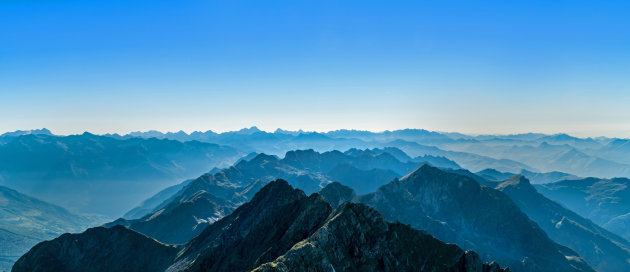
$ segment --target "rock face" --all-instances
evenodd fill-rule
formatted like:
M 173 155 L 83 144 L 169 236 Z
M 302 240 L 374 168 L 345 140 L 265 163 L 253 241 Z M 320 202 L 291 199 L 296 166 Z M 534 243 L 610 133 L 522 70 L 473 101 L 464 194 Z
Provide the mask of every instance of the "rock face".
M 493 189 L 480 185 L 469 177 L 443 171 L 436 168 L 425 165 L 400 180 L 395 180 L 383 186 L 373 193 L 359 197 L 358 201 L 369 205 L 382 213 L 388 221 L 398 220 L 419 229 L 424 229 L 439 239 L 447 242 L 458 243 L 462 248 L 476 250 L 484 260 L 496 260 L 516 271 L 593 271 L 590 267 L 581 261 L 576 253 L 555 243 L 504 194 Z
M 524 213 L 541 227 L 555 242 L 569 247 L 577 252 L 594 268 L 599 271 L 630 271 L 630 259 L 629 242 L 595 224 L 591 221 L 580 216 L 538 193 L 525 177 L 519 175 L 511 178 L 500 184 L 497 189 L 507 194 Z
M 40 243 L 19 259 L 13 267 L 12 271 L 139 271 L 162 271 L 171 263 L 177 252 L 177 247 L 165 245 L 122 226 L 116 226 L 108 229 L 101 227 L 89 229 L 80 234 L 65 234 L 53 240 Z
M 277 180 L 263 187 L 249 202 L 242 205 L 232 213 L 204 229 L 202 233 L 184 245 L 175 247 L 162 244 L 122 226 L 90 229 L 82 234 L 66 234 L 54 240 L 41 243 L 32 249 L 17 262 L 13 271 L 187 271 L 249 271 L 253 269 L 261 271 L 375 271 L 504 271 L 496 263 L 485 264 L 475 252 L 465 252 L 455 245 L 443 243 L 426 233 L 399 223 L 387 223 L 378 212 L 362 204 L 345 203 L 335 210 L 318 194 L 307 196 L 300 190 L 292 188 L 286 181 Z
M 378 212 L 362 204 L 346 202 L 329 215 L 323 226 L 309 237 L 295 245 L 287 252 L 273 261 L 260 266 L 253 271 L 419 271 L 492 271 L 504 271 L 495 264 L 491 265 L 482 263 L 481 259 L 473 252 L 464 252 L 454 244 L 446 244 L 421 231 L 416 230 L 400 223 L 386 223 Z
M 336 182 L 333 182 L 328 185 L 318 192 L 333 208 L 336 208 L 342 204 L 347 201 L 352 201 L 356 196 L 356 194 L 352 188 L 348 187 Z
M 229 201 L 211 194 L 205 191 L 199 191 L 188 199 L 179 203 L 172 203 L 168 206 L 139 220 L 133 220 L 129 225 L 130 228 L 165 243 L 172 244 L 182 244 L 187 242 L 199 234 L 204 228 L 230 213 L 236 208 L 235 204 Z
M 294 244 L 306 238 L 321 225 L 332 209 L 319 195 L 315 194 L 308 198 L 302 191 L 292 188 L 286 181 L 278 180 L 266 186 L 257 193 L 251 201 L 241 206 L 231 214 L 205 229 L 200 235 L 187 244 L 177 261 L 169 270 L 174 271 L 184 270 L 189 271 L 244 271 L 249 270 L 264 262 L 270 261 L 288 250 Z

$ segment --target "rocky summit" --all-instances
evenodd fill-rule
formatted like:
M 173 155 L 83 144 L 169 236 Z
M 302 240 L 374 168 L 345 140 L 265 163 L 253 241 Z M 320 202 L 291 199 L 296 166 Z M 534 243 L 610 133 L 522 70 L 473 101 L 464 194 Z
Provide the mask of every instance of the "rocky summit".
M 593 271 L 574 251 L 553 242 L 541 228 L 529 219 L 509 197 L 501 192 L 479 184 L 470 177 L 444 171 L 434 167 L 424 165 L 403 178 L 395 180 L 379 188 L 376 192 L 358 197 L 358 201 L 373 207 L 385 215 L 387 220 L 397 220 L 419 229 L 423 229 L 443 241 L 457 244 L 463 248 L 474 250 L 479 253 L 484 260 L 495 260 L 515 271 Z

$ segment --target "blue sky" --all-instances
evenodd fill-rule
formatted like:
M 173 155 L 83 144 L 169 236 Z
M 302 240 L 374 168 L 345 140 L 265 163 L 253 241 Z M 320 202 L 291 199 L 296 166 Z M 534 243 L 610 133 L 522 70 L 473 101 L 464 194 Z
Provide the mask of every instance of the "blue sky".
M 5 0 L 0 2 L 0 131 L 46 127 L 59 134 L 80 133 L 86 130 L 97 133 L 158 129 L 164 131 L 231 130 L 254 125 L 269 131 L 279 127 L 287 129 L 326 130 L 345 128 L 380 130 L 410 127 L 470 133 L 565 132 L 580 136 L 607 136 L 630 137 L 630 13 L 630 1 L 158 1 Z

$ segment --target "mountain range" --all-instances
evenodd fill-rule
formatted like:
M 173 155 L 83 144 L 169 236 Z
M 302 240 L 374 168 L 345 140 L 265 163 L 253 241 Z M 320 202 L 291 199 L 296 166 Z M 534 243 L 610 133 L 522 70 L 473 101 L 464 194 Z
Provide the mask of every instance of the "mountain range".
M 315 271 L 365 271 L 384 270 L 411 271 L 421 268 L 428 271 L 503 271 L 497 263 L 483 263 L 477 254 L 471 251 L 465 252 L 456 246 L 444 243 L 423 232 L 399 223 L 389 223 L 383 220 L 379 213 L 362 204 L 346 203 L 334 210 L 318 193 L 307 197 L 302 191 L 292 188 L 286 181 L 278 180 L 263 187 L 250 201 L 237 208 L 234 212 L 206 228 L 199 236 L 184 245 L 172 246 L 162 244 L 122 226 L 90 229 L 80 234 L 65 234 L 54 240 L 40 243 L 16 262 L 12 271 L 80 271 L 87 268 L 93 271 L 116 271 L 120 270 L 143 271 L 280 271 L 311 269 Z
M 523 169 L 535 172 L 545 172 L 560 171 L 579 176 L 616 177 L 628 177 L 630 173 L 630 159 L 626 156 L 630 148 L 629 140 L 603 137 L 593 138 L 579 138 L 564 134 L 551 135 L 532 133 L 509 135 L 482 135 L 474 136 L 457 133 L 449 133 L 412 129 L 378 132 L 351 130 L 340 130 L 321 133 L 317 132 L 289 131 L 279 129 L 274 132 L 266 132 L 253 127 L 237 131 L 217 133 L 211 131 L 187 133 L 182 131 L 175 133 L 163 133 L 156 131 L 136 132 L 125 135 L 109 135 L 121 138 L 141 137 L 148 138 L 152 137 L 185 141 L 193 140 L 235 146 L 244 146 L 247 150 L 279 155 L 289 150 L 313 148 L 318 151 L 345 150 L 353 148 L 397 147 L 414 156 L 427 154 L 437 156 L 444 156 L 456 162 L 461 166 L 474 172 L 480 171 L 486 168 L 493 168 L 500 171 L 518 173 Z
M 0 242 L 4 243 L 0 264 L 6 269 L 29 248 L 12 269 L 16 271 L 94 270 L 173 271 L 287 271 L 309 267 L 319 271 L 350 270 L 407 270 L 498 271 L 503 267 L 515 271 L 630 271 L 630 205 L 627 179 L 618 176 L 628 176 L 624 139 L 578 138 L 564 134 L 470 135 L 409 129 L 397 131 L 374 132 L 345 130 L 324 133 L 280 130 L 268 133 L 254 127 L 232 132 L 161 133 L 156 131 L 123 135 L 55 135 L 47 130 L 20 131 L 0 135 L 0 183 L 10 188 L 0 187 Z M 118 219 L 95 228 L 98 224 L 123 215 Z
M 27 134 L 15 136 L 3 136 L 0 145 L 0 184 L 17 190 L 21 192 L 64 207 L 71 207 L 74 212 L 99 214 L 115 218 L 141 199 L 148 197 L 163 188 L 187 178 L 198 176 L 214 166 L 223 167 L 228 166 L 246 153 L 237 152 L 234 148 L 207 143 L 135 138 L 121 140 L 86 133 L 81 135 L 57 136 L 42 134 Z
M 319 153 L 312 150 L 300 150 L 287 152 L 283 159 L 260 153 L 250 160 L 242 160 L 233 166 L 219 171 L 213 174 L 207 173 L 194 180 L 187 181 L 176 187 L 168 188 L 144 202 L 143 209 L 149 212 L 139 216 L 130 216 L 140 210 L 138 207 L 127 213 L 130 217 L 114 221 L 106 226 L 121 224 L 165 243 L 178 244 L 184 243 L 197 235 L 208 225 L 228 214 L 237 207 L 248 200 L 269 181 L 278 178 L 284 179 L 294 186 L 308 193 L 316 192 L 334 180 L 366 192 L 372 191 L 388 181 L 414 169 L 427 161 L 409 162 L 403 163 L 393 156 L 378 150 L 362 150 L 352 149 L 344 153 L 337 151 Z M 437 162 L 446 166 L 458 166 L 452 162 L 437 158 Z M 434 159 L 429 156 L 422 159 Z M 156 199 L 162 199 L 159 204 Z M 151 202 L 155 206 L 148 206 Z M 178 192 L 172 189 L 179 188 Z
M 357 196 L 354 190 L 337 182 L 330 183 L 319 192 L 335 208 L 347 201 L 363 202 L 382 212 L 387 220 L 397 220 L 427 231 L 443 241 L 456 243 L 466 249 L 472 249 L 480 253 L 483 260 L 490 261 L 497 259 L 505 263 L 514 271 L 529 271 L 537 267 L 563 267 L 567 271 L 590 271 L 590 267 L 581 261 L 577 253 L 550 240 L 543 231 L 515 206 L 508 197 L 497 191 L 480 185 L 469 177 L 447 172 L 426 165 L 419 168 L 405 179 L 397 179 L 381 187 L 374 193 Z M 234 184 L 247 180 L 253 184 L 260 184 L 259 180 L 240 175 L 238 179 L 224 179 L 236 173 L 269 173 L 270 169 L 284 168 L 277 163 L 286 160 L 294 165 L 299 165 L 302 173 L 310 171 L 305 169 L 321 169 L 321 161 L 313 158 L 332 156 L 311 151 L 293 151 L 280 160 L 272 156 L 260 155 L 249 161 L 242 161 L 233 167 L 219 172 L 214 175 L 206 175 L 188 184 L 199 183 L 179 193 L 176 201 L 171 200 L 170 205 L 186 206 L 186 201 L 181 201 L 183 195 L 188 195 L 192 192 L 210 192 L 236 199 L 244 194 L 238 191 L 251 186 Z M 427 202 L 419 197 L 425 195 L 442 196 L 444 202 Z M 201 217 L 192 212 L 179 211 L 192 221 Z M 167 210 L 159 210 L 152 214 L 146 215 L 145 218 L 159 218 Z M 475 197 L 465 197 L 472 189 L 476 188 L 480 195 Z M 402 188 L 392 193 L 383 194 L 393 187 Z M 167 217 L 178 218 L 177 222 L 183 222 L 182 217 L 171 214 Z M 322 185 L 321 180 L 314 179 L 307 182 Z M 294 184 L 308 188 L 313 188 L 304 182 Z M 144 233 L 161 241 L 160 237 L 148 232 Z M 430 209 L 441 209 L 440 213 L 430 213 Z M 518 249 L 506 245 L 519 245 L 524 248 Z M 461 223 L 461 215 L 470 218 Z M 181 232 L 181 229 L 174 228 L 170 233 Z M 214 205 L 208 205 L 207 211 L 214 209 Z M 426 193 L 419 193 L 420 188 L 425 188 Z M 449 211 L 446 207 L 459 207 Z M 130 228 L 141 231 L 132 224 Z M 496 232 L 497 228 L 508 232 Z M 513 248 L 509 254 L 505 254 L 509 248 Z M 447 199 L 444 194 L 452 194 Z M 506 223 L 502 218 L 510 218 Z M 495 241 L 486 246 L 487 241 Z M 456 216 L 449 219 L 446 215 Z M 467 207 L 472 210 L 460 210 Z M 348 153 L 357 154 L 356 150 Z M 217 178 L 224 178 L 220 183 Z M 538 248 L 527 248 L 527 245 Z M 458 187 L 465 183 L 466 187 Z M 515 218 L 521 218 L 519 223 Z M 573 257 L 567 259 L 564 255 Z M 481 203 L 488 203 L 480 207 Z M 195 232 L 191 237 L 199 234 Z M 409 194 L 412 198 L 406 199 Z M 475 205 L 464 202 L 469 201 Z M 400 205 L 393 207 L 387 205 Z M 183 240 L 176 243 L 187 242 Z

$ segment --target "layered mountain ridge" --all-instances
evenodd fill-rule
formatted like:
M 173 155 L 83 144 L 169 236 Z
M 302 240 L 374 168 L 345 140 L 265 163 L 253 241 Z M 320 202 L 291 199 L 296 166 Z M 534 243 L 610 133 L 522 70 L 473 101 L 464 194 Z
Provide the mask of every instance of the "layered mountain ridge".
M 352 271 L 400 268 L 400 271 L 410 271 L 419 268 L 435 271 L 504 271 L 496 263 L 484 264 L 474 252 L 464 252 L 456 246 L 445 244 L 427 234 L 398 223 L 386 223 L 379 213 L 361 204 L 345 203 L 335 210 L 317 194 L 307 196 L 300 190 L 292 188 L 286 181 L 278 180 L 263 187 L 250 201 L 237 208 L 234 212 L 206 228 L 199 236 L 184 245 L 175 247 L 162 244 L 122 226 L 91 229 L 81 234 L 66 234 L 51 241 L 42 242 L 18 260 L 12 271 L 79 271 L 88 267 L 95 271 L 127 270 L 142 271 L 271 271 L 285 271 L 302 267 L 319 268 L 323 271 Z M 147 258 L 160 258 L 147 264 Z M 126 242 L 113 244 L 118 239 Z

